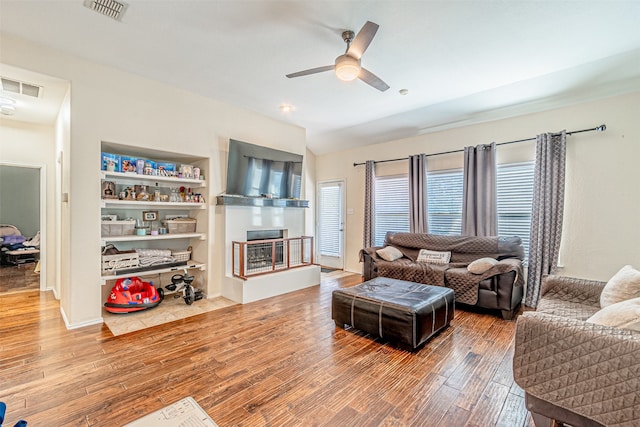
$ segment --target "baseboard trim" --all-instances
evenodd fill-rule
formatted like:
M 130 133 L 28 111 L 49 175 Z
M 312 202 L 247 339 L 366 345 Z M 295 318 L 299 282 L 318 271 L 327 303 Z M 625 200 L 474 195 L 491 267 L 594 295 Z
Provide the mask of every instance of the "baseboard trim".
M 71 324 L 68 319 L 62 307 L 60 307 L 60 310 L 66 329 L 71 330 L 80 328 L 84 327 L 103 323 L 102 317 L 78 323 Z

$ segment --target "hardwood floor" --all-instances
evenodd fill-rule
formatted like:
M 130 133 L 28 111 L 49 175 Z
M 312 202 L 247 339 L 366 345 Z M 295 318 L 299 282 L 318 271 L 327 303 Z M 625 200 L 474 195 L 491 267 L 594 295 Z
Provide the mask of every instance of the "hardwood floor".
M 36 263 L 24 263 L 26 264 L 0 266 L 0 294 L 7 292 L 11 292 L 29 290 L 39 290 L 40 286 L 40 275 L 34 271 Z
M 453 324 L 413 354 L 353 329 L 335 328 L 330 313 L 331 290 L 360 283 L 360 275 L 323 275 L 322 285 L 250 304 L 233 306 L 114 338 L 103 324 L 66 331 L 57 302 L 50 294 L 31 291 L 0 296 L 0 400 L 7 404 L 6 424 L 11 425 L 23 418 L 32 426 L 120 426 L 187 396 L 192 396 L 220 426 L 504 426 L 530 427 L 534 426 L 525 408 L 522 390 L 513 382 L 511 364 L 514 323 L 493 315 L 457 310 Z

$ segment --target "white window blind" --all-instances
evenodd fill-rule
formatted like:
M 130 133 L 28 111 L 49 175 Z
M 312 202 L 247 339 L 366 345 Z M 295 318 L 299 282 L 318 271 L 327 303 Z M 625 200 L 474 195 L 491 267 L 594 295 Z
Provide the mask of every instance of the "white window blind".
M 451 235 L 461 235 L 461 225 L 463 194 L 463 173 L 462 169 L 456 169 L 454 170 L 436 171 L 427 173 L 427 199 L 428 221 L 428 229 L 430 234 Z
M 374 228 L 374 243 L 377 247 L 383 245 L 385 236 L 387 231 L 404 232 L 409 232 L 409 200 L 408 177 L 405 175 L 399 176 L 376 177 L 375 181 Z
M 329 256 L 340 256 L 342 252 L 340 234 L 341 222 L 342 202 L 341 185 L 320 185 L 319 190 L 319 206 L 318 249 L 320 255 Z
M 533 193 L 534 162 L 497 165 L 496 175 L 498 219 L 498 236 L 521 236 L 527 257 L 530 238 L 530 228 Z M 428 223 L 429 233 L 445 235 L 461 235 L 461 225 L 463 194 L 463 169 L 427 172 Z M 375 201 L 375 245 L 382 245 L 387 231 L 409 231 L 409 209 L 408 176 L 381 177 L 376 178 Z
M 498 232 L 499 236 L 521 236 L 527 259 L 529 249 L 531 216 L 533 193 L 534 169 L 535 165 L 534 161 L 525 163 L 518 163 L 498 165 L 496 178 L 497 186 Z

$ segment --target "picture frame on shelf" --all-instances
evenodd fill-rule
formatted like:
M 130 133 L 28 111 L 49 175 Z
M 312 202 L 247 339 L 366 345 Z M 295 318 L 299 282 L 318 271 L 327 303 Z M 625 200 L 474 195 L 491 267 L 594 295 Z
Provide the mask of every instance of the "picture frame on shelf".
M 158 219 L 158 211 L 142 211 L 143 221 L 157 221 Z

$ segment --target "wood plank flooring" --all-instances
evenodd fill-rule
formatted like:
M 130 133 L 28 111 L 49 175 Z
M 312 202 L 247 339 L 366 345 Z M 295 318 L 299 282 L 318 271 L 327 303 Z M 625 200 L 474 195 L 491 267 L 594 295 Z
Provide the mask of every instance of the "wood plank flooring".
M 324 273 L 321 285 L 250 304 L 229 307 L 115 338 L 103 324 L 66 331 L 57 302 L 50 294 L 31 291 L 0 296 L 0 401 L 7 403 L 6 425 L 25 419 L 32 426 L 120 426 L 185 397 L 191 395 L 220 426 L 473 426 L 530 427 L 534 426 L 525 408 L 522 390 L 513 382 L 511 364 L 515 323 L 494 315 L 458 310 L 451 325 L 414 354 L 355 330 L 335 327 L 330 314 L 331 291 L 361 282 L 359 274 Z
M 26 264 L 0 266 L 0 294 L 10 292 L 29 290 L 39 290 L 40 286 L 40 275 L 34 271 L 37 263 L 24 263 Z

